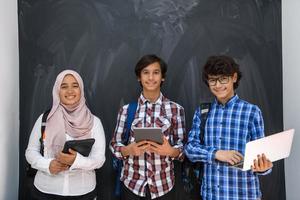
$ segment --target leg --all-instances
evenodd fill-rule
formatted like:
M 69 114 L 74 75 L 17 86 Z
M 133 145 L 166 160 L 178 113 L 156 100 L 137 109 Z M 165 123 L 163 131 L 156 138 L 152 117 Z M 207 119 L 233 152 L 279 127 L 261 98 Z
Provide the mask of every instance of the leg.
M 121 200 L 141 200 L 144 198 L 142 197 L 141 197 L 135 194 L 131 191 L 122 183 L 121 186 Z
M 173 189 L 166 194 L 162 196 L 157 198 L 157 200 L 172 200 L 176 199 L 175 196 L 175 188 L 171 188 Z
M 91 192 L 84 195 L 76 196 L 62 196 L 50 194 L 43 193 L 38 190 L 34 187 L 32 193 L 32 200 L 94 200 L 95 196 L 96 198 L 96 194 L 95 190 Z

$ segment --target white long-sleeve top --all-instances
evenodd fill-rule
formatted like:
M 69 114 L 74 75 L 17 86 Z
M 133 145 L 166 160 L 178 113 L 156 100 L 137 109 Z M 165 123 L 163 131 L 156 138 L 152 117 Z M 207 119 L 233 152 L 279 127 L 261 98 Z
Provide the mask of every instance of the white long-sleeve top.
M 41 131 L 42 115 L 36 120 L 36 122 L 31 133 L 25 155 L 27 160 L 31 165 L 31 167 L 38 170 L 34 180 L 34 186 L 40 191 L 44 193 L 66 196 L 75 196 L 87 194 L 95 189 L 96 185 L 96 180 L 95 169 L 99 168 L 105 163 L 105 148 L 106 146 L 104 130 L 100 119 L 94 116 L 94 124 L 91 133 L 91 137 L 95 139 L 95 142 L 88 157 L 85 157 L 78 153 L 74 162 L 68 170 L 59 173 L 55 175 L 50 173 L 49 168 L 50 163 L 54 158 L 47 155 L 47 148 L 44 149 L 44 157 L 40 153 L 40 143 L 39 139 L 41 135 Z M 72 140 L 73 138 L 66 134 L 66 140 Z

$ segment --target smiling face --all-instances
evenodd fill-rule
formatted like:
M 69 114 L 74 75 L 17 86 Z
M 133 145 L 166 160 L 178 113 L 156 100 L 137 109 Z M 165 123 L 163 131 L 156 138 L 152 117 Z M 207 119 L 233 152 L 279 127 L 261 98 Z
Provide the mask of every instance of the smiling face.
M 223 105 L 234 96 L 234 84 L 237 80 L 237 73 L 233 73 L 235 74 L 233 76 L 229 76 L 217 75 L 218 76 L 212 75 L 208 75 L 208 79 L 207 82 L 210 90 L 220 103 L 224 104 Z
M 160 66 L 158 62 L 155 62 L 153 63 L 142 69 L 142 70 L 138 79 L 140 82 L 143 88 L 143 92 L 146 93 L 150 92 L 153 93 L 153 92 L 160 94 L 161 82 L 165 80 L 162 77 L 161 67 Z
M 81 90 L 77 81 L 73 75 L 68 74 L 68 75 L 65 76 L 61 84 L 59 94 L 60 100 L 62 104 L 69 106 L 76 105 L 74 104 L 78 103 L 81 97 Z

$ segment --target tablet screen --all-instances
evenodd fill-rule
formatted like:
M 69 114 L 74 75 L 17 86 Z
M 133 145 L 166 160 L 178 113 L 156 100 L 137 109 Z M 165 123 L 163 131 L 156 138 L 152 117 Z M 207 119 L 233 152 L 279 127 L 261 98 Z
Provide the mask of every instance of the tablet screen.
M 149 140 L 155 142 L 159 144 L 162 144 L 163 142 L 163 138 L 162 129 L 157 127 L 140 127 L 142 128 L 135 127 L 134 129 L 133 127 L 135 141 L 138 142 L 145 140 Z

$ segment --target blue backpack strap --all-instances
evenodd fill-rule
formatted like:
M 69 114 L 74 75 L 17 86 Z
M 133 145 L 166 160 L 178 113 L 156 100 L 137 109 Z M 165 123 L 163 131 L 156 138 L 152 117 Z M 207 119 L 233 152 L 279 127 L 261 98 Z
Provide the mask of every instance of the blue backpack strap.
M 131 128 L 132 123 L 134 119 L 137 107 L 137 102 L 131 102 L 128 107 L 127 114 L 126 124 L 126 128 L 125 135 L 123 139 L 124 143 L 125 144 L 127 145 L 129 141 L 130 134 Z
M 126 125 L 125 124 L 126 130 L 124 136 L 123 138 L 122 136 L 122 143 L 126 146 L 129 142 L 131 127 L 133 121 L 135 117 L 135 115 L 137 108 L 137 102 L 133 102 L 129 104 L 127 112 Z M 113 164 L 115 167 L 117 171 L 116 179 L 115 184 L 114 194 L 117 198 L 118 197 L 121 195 L 121 183 L 120 178 L 123 165 L 123 161 L 116 159 L 113 158 Z

